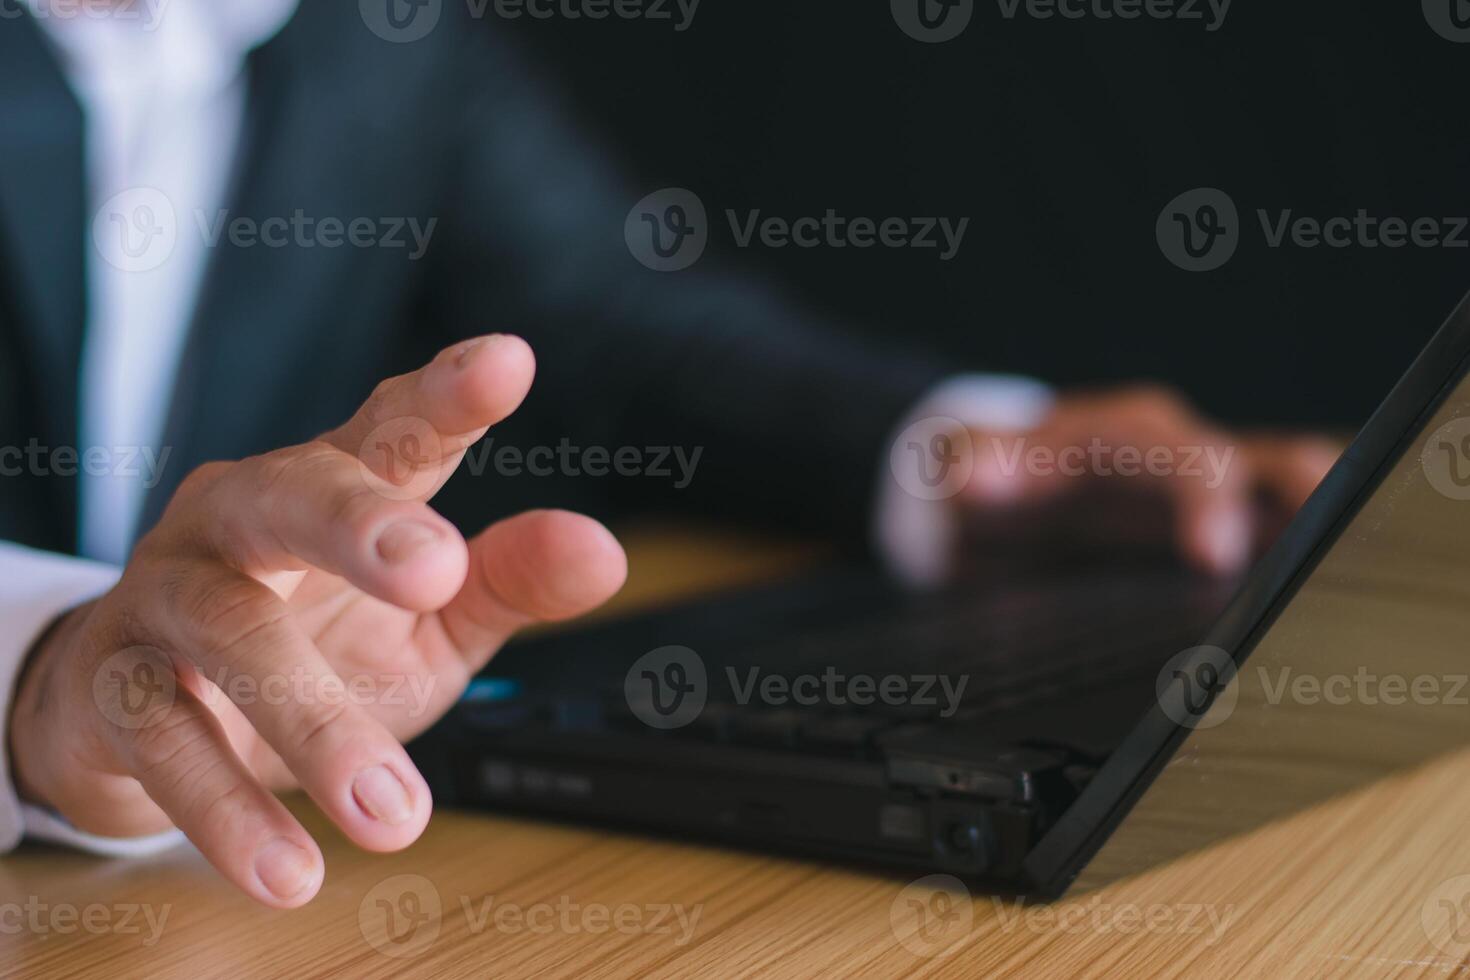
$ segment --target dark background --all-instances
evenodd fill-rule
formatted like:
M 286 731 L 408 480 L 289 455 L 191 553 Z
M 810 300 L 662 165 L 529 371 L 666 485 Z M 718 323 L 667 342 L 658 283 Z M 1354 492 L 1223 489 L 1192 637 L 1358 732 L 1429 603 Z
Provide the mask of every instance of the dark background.
M 1213 414 L 1233 422 L 1353 426 L 1362 423 L 1470 282 L 1470 248 L 1268 248 L 1255 209 L 1324 218 L 1366 210 L 1381 218 L 1469 216 L 1470 121 L 1462 103 L 1470 51 L 1433 33 L 1417 2 L 1354 6 L 1312 0 L 1235 0 L 1221 30 L 1207 34 L 1203 22 L 1003 19 L 995 0 L 978 0 L 971 27 L 955 41 L 926 46 L 896 27 L 887 3 L 704 1 L 686 33 L 666 21 L 487 20 L 487 29 L 512 32 L 547 71 L 589 131 L 613 149 L 636 197 L 668 185 L 690 187 L 707 205 L 715 231 L 703 264 L 729 262 L 768 274 L 798 298 L 852 320 L 854 328 L 910 337 L 967 367 L 1025 371 L 1065 384 L 1151 379 L 1177 383 Z M 971 217 L 960 255 L 944 264 L 933 250 L 734 249 L 724 209 L 786 217 L 821 216 L 829 207 L 848 217 Z M 1154 221 L 1173 196 L 1200 185 L 1224 189 L 1240 208 L 1244 238 L 1233 260 L 1213 273 L 1186 273 L 1165 260 L 1155 240 Z

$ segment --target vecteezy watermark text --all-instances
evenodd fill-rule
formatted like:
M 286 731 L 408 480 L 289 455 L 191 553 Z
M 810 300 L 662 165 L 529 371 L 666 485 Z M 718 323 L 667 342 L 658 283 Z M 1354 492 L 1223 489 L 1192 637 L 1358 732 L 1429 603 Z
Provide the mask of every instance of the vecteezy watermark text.
M 724 215 L 734 247 L 742 249 L 761 247 L 776 250 L 790 248 L 868 249 L 872 248 L 932 250 L 940 261 L 951 261 L 959 252 L 971 219 L 930 216 L 877 218 L 845 216 L 830 208 L 822 214 L 792 217 L 767 215 L 760 208 L 742 212 L 727 208 Z M 624 236 L 629 251 L 642 265 L 660 272 L 680 271 L 696 263 L 707 247 L 713 230 L 701 198 L 685 188 L 666 188 L 644 197 L 630 210 L 625 221 Z
M 629 21 L 640 20 L 671 23 L 674 31 L 680 33 L 690 29 L 702 0 L 466 0 L 473 16 L 482 16 L 487 5 L 502 19 L 515 20 L 525 17 L 538 20 L 605 20 L 610 18 Z
M 1378 214 L 1361 207 L 1348 214 L 1320 216 L 1299 214 L 1293 208 L 1256 208 L 1254 214 L 1263 243 L 1269 248 L 1331 249 L 1470 248 L 1470 217 L 1450 215 L 1418 216 L 1409 217 Z M 1243 222 L 1233 199 L 1219 188 L 1201 187 L 1182 193 L 1167 204 L 1156 219 L 1156 236 L 1161 251 L 1170 262 L 1186 271 L 1203 272 L 1220 268 L 1233 257 L 1251 223 Z
M 92 903 L 81 905 L 64 902 L 47 902 L 32 894 L 22 901 L 0 900 L 0 935 L 28 934 L 42 936 L 72 934 L 142 936 L 141 945 L 151 947 L 157 944 L 163 933 L 172 905 L 155 906 L 148 903 Z
M 417 261 L 426 254 L 439 220 L 435 217 L 399 216 L 348 216 L 313 215 L 298 207 L 289 214 L 260 216 L 233 214 L 226 209 L 192 211 L 193 231 L 207 250 L 227 246 L 239 249 L 265 248 L 328 249 L 347 248 L 401 251 L 409 261 Z M 148 272 L 165 264 L 177 249 L 184 224 L 172 200 L 156 187 L 133 187 L 113 195 L 98 210 L 91 223 L 94 248 L 106 263 L 124 272 Z
M 409 249 L 406 258 L 416 262 L 426 253 L 438 221 L 435 216 L 422 221 L 416 217 L 315 217 L 298 208 L 288 216 L 276 216 L 260 219 L 247 216 L 231 216 L 228 210 L 220 209 L 211 215 L 201 210 L 194 211 L 195 222 L 206 247 L 215 248 L 223 240 L 237 248 L 263 247 L 277 249 L 287 247 L 332 249 L 345 246 L 355 248 Z
M 433 707 L 438 678 L 431 674 L 401 673 L 341 675 L 313 673 L 303 666 L 286 671 L 259 675 L 222 668 L 210 672 L 190 667 L 203 682 L 200 698 L 210 705 L 222 697 L 241 707 L 256 705 L 388 706 L 403 709 L 408 718 L 424 717 Z M 108 655 L 93 671 L 92 689 L 94 700 L 102 716 L 122 729 L 136 731 L 164 722 L 170 715 L 178 690 L 179 678 L 172 663 L 156 649 L 134 645 Z
M 703 911 L 703 904 L 661 903 L 620 903 L 578 902 L 568 895 L 527 904 L 504 900 L 492 894 L 483 896 L 459 895 L 457 906 L 469 934 L 476 937 L 490 931 L 504 935 L 528 933 L 573 935 L 617 933 L 622 935 L 662 937 L 678 948 L 691 942 Z M 435 885 L 422 875 L 406 874 L 387 878 L 369 890 L 360 903 L 358 917 L 361 934 L 373 948 L 392 958 L 408 958 L 422 953 L 438 938 L 446 912 L 444 900 Z
M 1350 673 L 1342 672 L 1326 675 L 1298 672 L 1287 666 L 1271 671 L 1264 667 L 1258 668 L 1259 678 L 1267 705 L 1277 705 L 1288 701 L 1295 704 L 1344 706 L 1349 704 L 1399 706 L 1435 706 L 1470 707 L 1470 674 L 1423 674 L 1379 673 L 1360 665 Z
M 1003 19 L 1014 20 L 1020 15 L 1039 20 L 1058 18 L 1068 20 L 1128 21 L 1142 19 L 1202 23 L 1206 32 L 1213 33 L 1222 27 L 1234 0 L 996 0 Z
M 1236 908 L 1233 904 L 1221 906 L 1210 903 L 1137 903 L 1104 901 L 1099 895 L 1089 900 L 1023 908 L 999 898 L 990 898 L 1002 932 L 1024 931 L 1042 935 L 1062 934 L 1067 935 L 1172 935 L 1195 936 L 1206 946 L 1215 944 L 1222 938 L 1235 916 Z
M 172 447 L 128 446 L 109 447 L 93 446 L 80 449 L 70 446 L 47 447 L 33 436 L 25 446 L 0 446 L 0 477 L 74 477 L 80 475 L 92 477 L 114 477 L 140 480 L 145 488 L 152 489 L 161 481 Z
M 725 215 L 735 242 L 740 249 L 749 248 L 755 240 L 767 248 L 780 249 L 792 246 L 805 249 L 824 247 L 836 249 L 881 247 L 890 248 L 940 249 L 937 257 L 941 261 L 949 261 L 957 255 L 970 222 L 969 218 L 924 217 L 875 219 L 866 217 L 847 218 L 828 208 L 821 218 L 809 216 L 792 219 L 775 216 L 763 217 L 759 208 L 743 215 L 727 208 Z
M 1236 906 L 1207 903 L 1144 903 L 1107 901 L 1099 894 L 1090 898 L 1047 905 L 1024 906 L 998 897 L 991 897 L 994 919 L 1003 933 L 1028 932 L 1040 935 L 1163 935 L 1196 937 L 1204 946 L 1214 945 L 1222 938 L 1236 917 Z M 927 958 L 942 957 L 958 950 L 974 937 L 975 900 L 961 880 L 951 875 L 934 874 L 908 884 L 890 902 L 889 925 L 896 940 L 912 954 Z
M 686 32 L 692 25 L 701 0 L 464 0 L 466 13 L 472 20 L 481 20 L 492 14 L 507 21 L 528 18 L 539 20 L 598 21 L 610 19 L 668 24 L 678 33 Z M 427 37 L 437 26 L 442 16 L 446 0 L 359 0 L 359 12 L 365 26 L 376 36 L 391 43 L 410 43 Z
M 749 667 L 742 678 L 735 667 L 726 667 L 726 675 L 736 703 L 744 706 L 753 702 L 776 707 L 789 705 L 834 707 L 883 705 L 935 707 L 940 718 L 950 718 L 959 708 L 970 677 L 935 674 L 894 674 L 879 676 L 843 673 L 829 665 L 819 674 L 786 675 L 765 673 L 758 667 Z
M 959 420 L 937 416 L 916 421 L 901 432 L 890 447 L 890 469 L 899 486 L 910 495 L 927 500 L 947 499 L 960 493 L 972 480 L 981 454 L 994 475 L 1009 480 L 1023 474 L 1029 477 L 1163 478 L 1176 477 L 1200 481 L 1208 489 L 1217 489 L 1226 482 L 1237 455 L 1237 447 L 1230 444 L 1156 445 L 1115 444 L 1095 436 L 1087 443 L 1058 446 L 1032 441 L 1028 436 L 993 436 L 978 441 Z
M 1132 21 L 1137 20 L 1169 20 L 1203 25 L 1206 32 L 1212 33 L 1222 28 L 1233 0 L 995 0 L 1000 19 L 1008 22 L 1023 18 L 1039 21 L 1062 20 Z M 902 31 L 915 40 L 931 44 L 951 41 L 963 34 L 974 18 L 976 0 L 889 0 L 893 19 Z M 1429 2 L 1446 2 L 1442 0 L 1425 0 Z
M 496 446 L 493 435 L 467 452 L 462 467 L 477 478 L 490 468 L 499 476 L 516 477 L 524 474 L 540 478 L 555 476 L 604 478 L 611 476 L 670 480 L 675 489 L 685 490 L 692 482 L 703 453 L 703 447 L 663 446 L 579 446 L 564 437 L 555 446 L 545 445 L 526 447 L 511 445 Z
M 1144 447 L 1129 444 L 1113 445 L 1096 436 L 1086 446 L 1074 445 L 1059 448 L 1045 445 L 1029 445 L 1024 438 L 1006 439 L 991 436 L 991 448 L 1002 476 L 1011 477 L 1023 471 L 1032 476 L 1163 477 L 1175 476 L 1202 480 L 1207 489 L 1216 489 L 1224 483 L 1237 450 L 1234 445 L 1159 445 Z
M 960 709 L 969 675 L 918 674 L 848 674 L 830 665 L 819 671 L 794 675 L 770 673 L 755 665 L 742 670 L 728 665 L 723 673 L 735 706 L 826 708 L 868 707 L 878 705 L 932 709 L 939 718 L 950 718 Z M 640 656 L 626 672 L 624 684 L 625 699 L 634 716 L 654 729 L 675 730 L 694 722 L 703 712 L 710 696 L 709 676 L 703 660 L 692 648 L 667 645 Z
M 30 16 L 40 21 L 113 20 L 130 23 L 147 33 L 156 30 L 172 0 L 112 0 L 102 4 L 94 0 L 38 0 L 32 4 L 24 0 L 0 0 L 0 21 Z

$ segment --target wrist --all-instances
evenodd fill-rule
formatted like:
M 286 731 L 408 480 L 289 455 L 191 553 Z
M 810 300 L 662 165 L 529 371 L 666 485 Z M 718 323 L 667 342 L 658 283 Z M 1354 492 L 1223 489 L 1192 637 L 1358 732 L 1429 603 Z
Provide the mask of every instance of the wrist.
M 9 750 L 10 772 L 19 798 L 25 802 L 43 806 L 51 806 L 50 794 L 46 790 L 46 775 L 52 769 L 43 762 L 44 747 L 57 741 L 46 736 L 45 726 L 62 715 L 64 708 L 56 694 L 57 666 L 61 653 L 69 646 L 95 604 L 94 600 L 61 614 L 44 630 L 26 653 L 17 676 L 6 741 Z

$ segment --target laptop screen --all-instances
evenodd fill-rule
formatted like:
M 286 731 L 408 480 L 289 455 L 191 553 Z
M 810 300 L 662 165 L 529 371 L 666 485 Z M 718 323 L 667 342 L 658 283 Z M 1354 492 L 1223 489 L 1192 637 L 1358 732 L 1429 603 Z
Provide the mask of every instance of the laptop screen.
M 1242 834 L 1392 773 L 1411 768 L 1470 745 L 1470 383 L 1462 378 L 1331 542 L 1274 618 L 1263 627 L 1238 669 L 1223 651 L 1201 648 L 1183 653 L 1160 673 L 1161 708 L 1192 731 L 1077 881 L 1083 890 L 1160 864 L 1224 838 Z M 1213 683 L 1220 693 L 1207 712 L 1189 719 L 1176 702 Z

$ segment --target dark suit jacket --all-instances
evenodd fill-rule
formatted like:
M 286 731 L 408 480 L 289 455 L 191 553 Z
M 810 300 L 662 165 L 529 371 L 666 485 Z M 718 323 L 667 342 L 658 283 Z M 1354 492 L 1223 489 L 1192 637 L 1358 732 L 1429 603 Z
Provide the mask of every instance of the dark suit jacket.
M 409 262 L 405 249 L 237 246 L 223 240 L 212 250 L 164 440 L 172 456 L 147 504 L 144 526 L 151 524 L 183 475 L 203 460 L 236 458 L 307 439 L 343 420 L 383 377 L 411 369 L 457 338 L 500 329 L 524 335 L 539 353 L 539 377 L 525 408 L 493 434 L 499 444 L 704 448 L 694 482 L 677 491 L 668 480 L 622 477 L 457 477 L 436 503 L 467 529 L 528 506 L 571 506 L 605 517 L 633 507 L 683 510 L 861 534 L 891 426 L 937 374 L 930 365 L 860 345 L 788 307 L 754 283 L 695 270 L 663 275 L 638 266 L 623 242 L 623 219 L 638 197 L 612 180 L 593 149 L 567 126 L 490 19 L 471 22 L 459 4 L 444 4 L 444 19 L 426 40 L 391 45 L 366 29 L 354 2 L 305 0 L 291 24 L 251 56 L 248 120 L 227 206 L 232 217 L 289 218 L 298 209 L 313 217 L 438 219 L 426 256 Z M 95 261 L 85 189 L 82 115 L 42 35 L 28 18 L 0 19 L 0 445 L 77 446 L 79 353 L 86 314 L 85 263 Z M 62 552 L 74 548 L 78 481 L 53 473 L 0 479 L 0 538 Z M 193 215 L 179 214 L 180 234 L 196 233 Z

